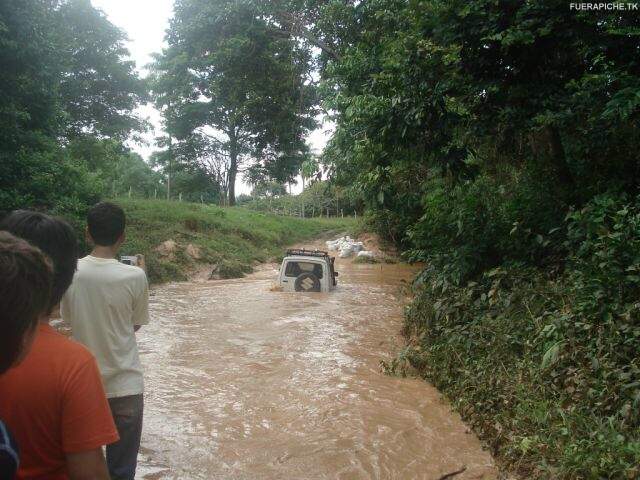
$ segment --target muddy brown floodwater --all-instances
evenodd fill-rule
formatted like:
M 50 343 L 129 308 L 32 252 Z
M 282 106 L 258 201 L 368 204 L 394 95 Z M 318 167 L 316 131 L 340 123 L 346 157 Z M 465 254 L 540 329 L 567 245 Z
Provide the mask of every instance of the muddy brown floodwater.
M 153 289 L 151 301 L 152 324 L 142 329 L 139 340 L 146 381 L 145 419 L 138 479 L 438 479 L 441 475 L 466 467 L 455 479 L 496 479 L 496 472 L 492 459 L 455 413 L 442 401 L 437 391 L 422 380 L 395 378 L 380 373 L 379 360 L 388 359 L 402 346 L 401 329 L 403 301 L 399 286 L 416 272 L 406 265 L 360 265 L 338 260 L 339 287 L 330 294 L 301 294 L 270 291 L 276 275 L 276 266 L 266 268 L 244 279 L 169 284 Z

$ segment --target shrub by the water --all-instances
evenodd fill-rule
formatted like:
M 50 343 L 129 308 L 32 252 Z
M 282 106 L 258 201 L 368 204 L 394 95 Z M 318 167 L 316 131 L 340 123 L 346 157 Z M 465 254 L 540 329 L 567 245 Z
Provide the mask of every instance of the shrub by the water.
M 529 478 L 637 478 L 640 474 L 640 303 L 640 198 L 631 200 L 623 195 L 600 195 L 579 210 L 570 212 L 558 235 L 565 239 L 555 249 L 568 251 L 563 268 L 533 266 L 520 262 L 504 262 L 471 279 L 461 280 L 454 258 L 437 256 L 416 281 L 416 298 L 407 313 L 405 329 L 413 341 L 401 357 L 442 390 L 501 458 Z M 391 366 L 400 369 L 403 365 L 398 362 Z

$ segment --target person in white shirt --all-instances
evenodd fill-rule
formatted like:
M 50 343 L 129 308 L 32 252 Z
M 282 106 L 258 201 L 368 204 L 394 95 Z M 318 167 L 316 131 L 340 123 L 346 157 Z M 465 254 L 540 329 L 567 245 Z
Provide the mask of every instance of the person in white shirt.
M 113 480 L 134 480 L 142 428 L 143 408 L 143 375 L 135 335 L 138 329 L 149 322 L 148 303 L 148 284 L 145 272 L 141 268 L 120 263 L 116 258 L 119 249 L 125 239 L 125 214 L 121 207 L 109 202 L 100 202 L 91 209 L 87 218 L 87 238 L 94 246 L 91 254 L 79 260 L 75 277 L 61 304 L 62 317 L 71 327 L 73 337 L 87 347 L 96 357 L 119 436 L 121 441 L 107 446 L 106 453 L 109 472 Z

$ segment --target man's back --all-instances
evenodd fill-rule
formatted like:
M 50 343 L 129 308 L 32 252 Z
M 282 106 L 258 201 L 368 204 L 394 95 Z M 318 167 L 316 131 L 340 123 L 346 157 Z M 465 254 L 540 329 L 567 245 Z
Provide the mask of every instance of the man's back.
M 86 345 L 96 358 L 104 381 L 106 392 L 109 398 L 141 394 L 143 390 L 143 379 L 134 330 L 134 325 L 143 325 L 148 323 L 148 287 L 145 273 L 140 268 L 122 264 L 116 260 L 88 256 L 80 259 L 75 277 L 61 304 L 62 317 L 71 325 L 74 338 Z

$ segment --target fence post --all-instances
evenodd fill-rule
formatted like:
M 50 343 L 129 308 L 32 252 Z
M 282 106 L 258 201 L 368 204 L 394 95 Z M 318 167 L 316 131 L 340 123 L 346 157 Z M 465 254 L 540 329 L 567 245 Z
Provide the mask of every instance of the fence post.
M 130 186 L 128 194 L 128 197 L 131 198 L 132 192 L 132 186 Z
M 341 211 L 341 218 L 344 218 L 344 212 L 342 208 Z
M 182 202 L 182 192 L 180 192 L 179 195 L 179 202 Z
M 154 189 L 154 199 L 157 199 L 157 189 L 158 188 Z

